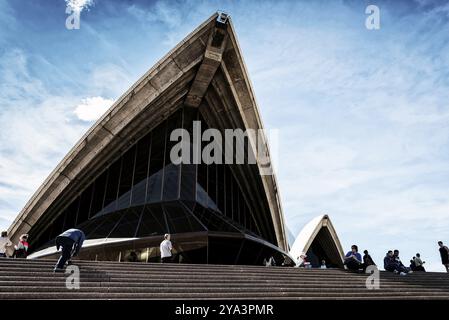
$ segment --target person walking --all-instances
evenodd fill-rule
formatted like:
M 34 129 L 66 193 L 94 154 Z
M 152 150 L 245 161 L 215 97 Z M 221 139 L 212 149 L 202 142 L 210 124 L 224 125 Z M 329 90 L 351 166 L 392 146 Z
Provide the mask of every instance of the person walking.
M 445 267 L 447 272 L 449 273 L 449 251 L 448 247 L 444 245 L 442 241 L 439 241 L 438 244 L 440 248 L 439 249 L 440 255 L 441 257 L 442 263 Z
M 6 258 L 7 256 L 6 251 L 7 253 L 7 248 L 5 247 L 9 247 L 13 245 L 9 238 L 8 237 L 7 231 L 2 231 L 0 239 L 0 257 L 2 257 Z
M 61 255 L 56 265 L 55 264 L 54 272 L 63 272 L 66 262 L 70 260 L 73 257 L 77 256 L 80 251 L 82 246 L 85 239 L 85 235 L 82 230 L 72 228 L 65 231 L 63 233 L 56 237 L 55 241 L 57 252 L 62 246 Z
M 162 241 L 160 245 L 161 261 L 163 263 L 170 263 L 172 259 L 172 254 L 171 252 L 173 248 L 170 239 L 170 234 L 165 234 L 164 236 L 164 240 Z
M 27 256 L 29 246 L 28 239 L 28 234 L 24 234 L 20 236 L 18 244 L 15 246 L 15 250 L 13 256 L 13 257 L 18 258 L 26 258 Z

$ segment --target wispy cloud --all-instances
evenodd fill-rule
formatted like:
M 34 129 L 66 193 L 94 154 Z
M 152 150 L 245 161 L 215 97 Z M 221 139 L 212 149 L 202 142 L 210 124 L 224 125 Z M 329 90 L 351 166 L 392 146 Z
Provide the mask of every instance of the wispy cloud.
M 82 12 L 83 10 L 87 10 L 94 4 L 94 0 L 65 0 L 66 4 L 67 7 L 76 12 Z
M 102 97 L 90 97 L 82 100 L 82 103 L 76 107 L 74 112 L 79 119 L 85 121 L 94 121 L 98 119 L 102 115 L 103 115 L 106 110 L 110 108 L 114 101 L 114 100 L 110 99 L 106 99 Z
M 89 127 L 97 119 L 112 105 L 113 100 L 103 98 L 99 96 L 84 98 L 71 93 L 67 88 L 60 88 L 60 94 L 56 94 L 41 81 L 30 73 L 30 62 L 28 56 L 23 50 L 16 48 L 0 55 L 0 185 L 0 227 L 5 229 L 15 217 L 23 206 L 57 164 Z M 96 76 L 97 82 L 101 79 Z

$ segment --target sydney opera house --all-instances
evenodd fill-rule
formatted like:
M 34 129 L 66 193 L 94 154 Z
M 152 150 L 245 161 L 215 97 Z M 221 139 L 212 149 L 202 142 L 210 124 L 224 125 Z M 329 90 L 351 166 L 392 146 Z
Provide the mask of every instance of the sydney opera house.
M 307 253 L 313 265 L 318 265 L 323 258 L 331 266 L 342 267 L 342 248 L 332 224 L 326 215 L 318 217 L 305 226 L 294 242 L 289 242 L 275 175 L 263 175 L 261 163 L 227 164 L 175 164 L 170 161 L 170 151 L 175 142 L 171 141 L 170 134 L 175 128 L 182 128 L 193 134 L 193 121 L 201 121 L 201 129 L 214 128 L 223 131 L 227 129 L 263 129 L 254 93 L 231 20 L 226 14 L 216 13 L 203 23 L 183 40 L 136 82 L 89 130 L 70 151 L 43 183 L 16 218 L 8 231 L 15 242 L 21 234 L 28 233 L 31 246 L 29 258 L 34 259 L 54 257 L 56 253 L 54 238 L 68 228 L 75 227 L 84 231 L 87 238 L 79 259 L 106 261 L 127 261 L 131 258 L 144 262 L 159 262 L 159 245 L 165 233 L 171 233 L 176 262 L 184 263 L 261 265 L 267 257 L 274 257 L 277 264 L 296 265 L 300 254 Z M 249 140 L 245 147 L 256 148 Z

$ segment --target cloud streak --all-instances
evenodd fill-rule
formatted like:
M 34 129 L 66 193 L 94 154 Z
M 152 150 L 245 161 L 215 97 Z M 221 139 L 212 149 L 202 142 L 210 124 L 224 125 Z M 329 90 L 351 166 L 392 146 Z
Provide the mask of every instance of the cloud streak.
M 90 97 L 82 100 L 81 104 L 77 105 L 74 112 L 79 119 L 85 121 L 94 121 L 100 118 L 100 116 L 112 106 L 114 100 L 110 99 L 106 99 L 102 97 Z
M 67 8 L 69 8 L 73 11 L 81 13 L 83 10 L 89 10 L 89 6 L 90 8 L 94 3 L 94 1 L 92 0 L 65 0 Z

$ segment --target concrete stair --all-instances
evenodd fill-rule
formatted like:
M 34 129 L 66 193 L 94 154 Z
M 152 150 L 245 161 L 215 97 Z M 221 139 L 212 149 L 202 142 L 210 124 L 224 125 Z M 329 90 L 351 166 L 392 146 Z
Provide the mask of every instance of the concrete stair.
M 404 277 L 386 272 L 380 272 L 380 290 L 367 290 L 365 283 L 368 275 L 354 273 L 337 269 L 303 269 L 274 267 L 211 265 L 166 264 L 81 261 L 73 261 L 80 269 L 80 290 L 69 290 L 66 286 L 66 273 L 53 273 L 54 260 L 0 259 L 0 300 L 5 299 L 195 299 L 330 299 L 449 299 L 449 273 L 414 273 Z

